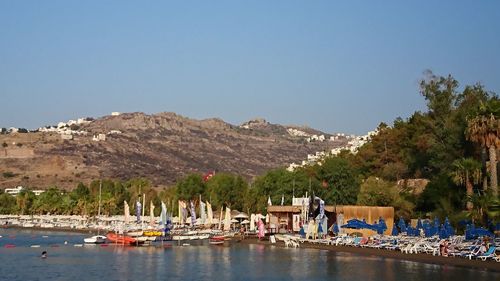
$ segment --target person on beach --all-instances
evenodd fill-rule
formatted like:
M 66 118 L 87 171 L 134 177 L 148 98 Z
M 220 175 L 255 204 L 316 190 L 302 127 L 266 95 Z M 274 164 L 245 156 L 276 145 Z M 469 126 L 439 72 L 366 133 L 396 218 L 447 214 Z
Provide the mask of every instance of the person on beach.
M 240 229 L 240 234 L 242 238 L 242 241 L 245 237 L 245 228 L 243 225 Z

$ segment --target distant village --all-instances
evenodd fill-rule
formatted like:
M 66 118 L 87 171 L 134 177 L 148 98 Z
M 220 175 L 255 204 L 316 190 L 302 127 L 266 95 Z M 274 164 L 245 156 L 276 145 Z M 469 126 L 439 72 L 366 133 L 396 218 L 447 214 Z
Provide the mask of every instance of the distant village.
M 329 156 L 334 156 L 338 155 L 342 151 L 348 150 L 351 153 L 356 154 L 359 148 L 369 141 L 372 137 L 378 134 L 378 131 L 369 131 L 366 135 L 360 136 L 350 135 L 346 135 L 343 133 L 338 133 L 332 136 L 328 139 L 323 135 L 310 135 L 305 132 L 295 129 L 288 129 L 288 133 L 292 135 L 297 136 L 307 137 L 306 141 L 309 142 L 317 141 L 321 142 L 326 141 L 334 141 L 340 138 L 345 138 L 349 140 L 347 144 L 343 146 L 332 149 L 329 151 L 321 151 L 314 154 L 308 154 L 307 159 L 302 161 L 300 164 L 292 163 L 288 166 L 287 170 L 291 172 L 298 168 L 310 165 L 321 164 L 324 159 Z
M 316 164 L 321 165 L 325 157 L 338 155 L 342 151 L 346 150 L 353 154 L 357 153 L 358 149 L 370 140 L 374 136 L 378 134 L 378 131 L 371 131 L 362 136 L 350 135 L 342 133 L 337 133 L 333 135 L 323 135 L 311 134 L 296 128 L 287 128 L 287 132 L 290 136 L 304 138 L 306 142 L 321 142 L 330 141 L 332 142 L 344 139 L 348 140 L 347 144 L 334 148 L 329 151 L 319 151 L 314 154 L 308 154 L 306 159 L 299 163 L 291 163 L 286 169 L 292 173 L 295 169 L 302 167 Z M 0 134 L 23 133 L 36 133 L 38 132 L 59 134 L 62 140 L 72 141 L 75 136 L 86 136 L 90 133 L 80 129 L 82 125 L 89 124 L 95 119 L 88 117 L 86 118 L 79 118 L 75 120 L 70 120 L 66 122 L 60 122 L 56 125 L 46 126 L 33 130 L 29 130 L 22 128 L 0 128 Z M 94 133 L 92 136 L 92 141 L 99 142 L 106 140 L 107 135 L 120 134 L 123 133 L 118 130 L 111 130 L 105 133 Z M 14 196 L 21 192 L 24 188 L 21 186 L 4 190 L 5 192 Z M 240 126 L 241 128 L 250 129 L 249 125 L 252 122 L 267 123 L 267 121 L 259 119 Z M 112 112 L 110 116 L 120 116 L 121 112 Z M 44 190 L 36 190 L 35 195 L 39 195 Z
M 79 118 L 76 120 L 70 120 L 66 122 L 59 122 L 57 125 L 40 127 L 40 128 L 33 130 L 29 130 L 22 128 L 17 128 L 13 127 L 7 128 L 1 128 L 0 133 L 4 134 L 17 133 L 34 133 L 38 132 L 51 133 L 56 133 L 60 135 L 61 139 L 66 140 L 73 140 L 75 136 L 87 136 L 88 132 L 83 130 L 79 130 L 80 126 L 86 124 L 90 123 L 95 119 L 88 117 L 86 118 Z M 106 133 L 100 133 L 92 135 L 92 141 L 106 141 L 106 135 L 117 134 L 121 134 L 121 131 L 115 130 L 111 130 L 105 134 Z M 112 112 L 110 116 L 118 116 L 122 113 L 118 112 Z

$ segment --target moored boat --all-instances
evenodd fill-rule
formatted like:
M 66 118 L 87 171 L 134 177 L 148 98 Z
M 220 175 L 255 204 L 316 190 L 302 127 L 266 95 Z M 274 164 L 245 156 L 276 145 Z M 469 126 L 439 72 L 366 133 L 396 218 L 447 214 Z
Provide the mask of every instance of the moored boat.
M 96 235 L 91 237 L 85 238 L 84 237 L 84 242 L 87 244 L 102 244 L 106 242 L 106 236 L 100 235 Z
M 130 245 L 139 242 L 134 238 L 129 236 L 112 233 L 108 233 L 106 236 L 106 237 L 110 242 L 118 244 Z
M 219 245 L 224 244 L 225 238 L 224 236 L 214 236 L 210 238 L 209 239 L 209 244 L 214 245 Z

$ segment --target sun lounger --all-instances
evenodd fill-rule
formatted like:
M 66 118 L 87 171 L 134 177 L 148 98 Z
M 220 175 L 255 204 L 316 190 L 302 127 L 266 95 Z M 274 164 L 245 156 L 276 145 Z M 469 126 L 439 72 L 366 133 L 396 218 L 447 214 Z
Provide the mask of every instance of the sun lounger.
M 492 258 L 496 256 L 495 253 L 496 248 L 495 246 L 491 246 L 486 253 L 482 254 L 476 256 L 477 259 L 481 259 L 482 261 L 486 261 L 488 259 Z

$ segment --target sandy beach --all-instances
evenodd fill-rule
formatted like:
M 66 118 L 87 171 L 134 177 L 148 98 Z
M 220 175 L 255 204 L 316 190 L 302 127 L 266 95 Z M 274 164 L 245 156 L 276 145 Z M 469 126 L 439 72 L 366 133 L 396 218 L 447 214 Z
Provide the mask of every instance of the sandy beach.
M 301 243 L 298 249 L 303 248 L 323 250 L 327 250 L 337 252 L 353 253 L 362 255 L 384 257 L 382 258 L 387 258 L 432 264 L 465 267 L 473 269 L 484 270 L 496 272 L 500 272 L 500 263 L 493 261 L 470 260 L 465 258 L 451 257 L 434 256 L 426 254 L 406 254 L 399 251 L 395 251 L 379 249 L 355 247 L 327 245 L 307 243 Z M 265 245 L 271 247 L 285 247 L 284 242 L 278 242 L 272 245 L 268 240 L 260 241 L 256 238 L 250 237 L 240 241 L 240 243 Z

